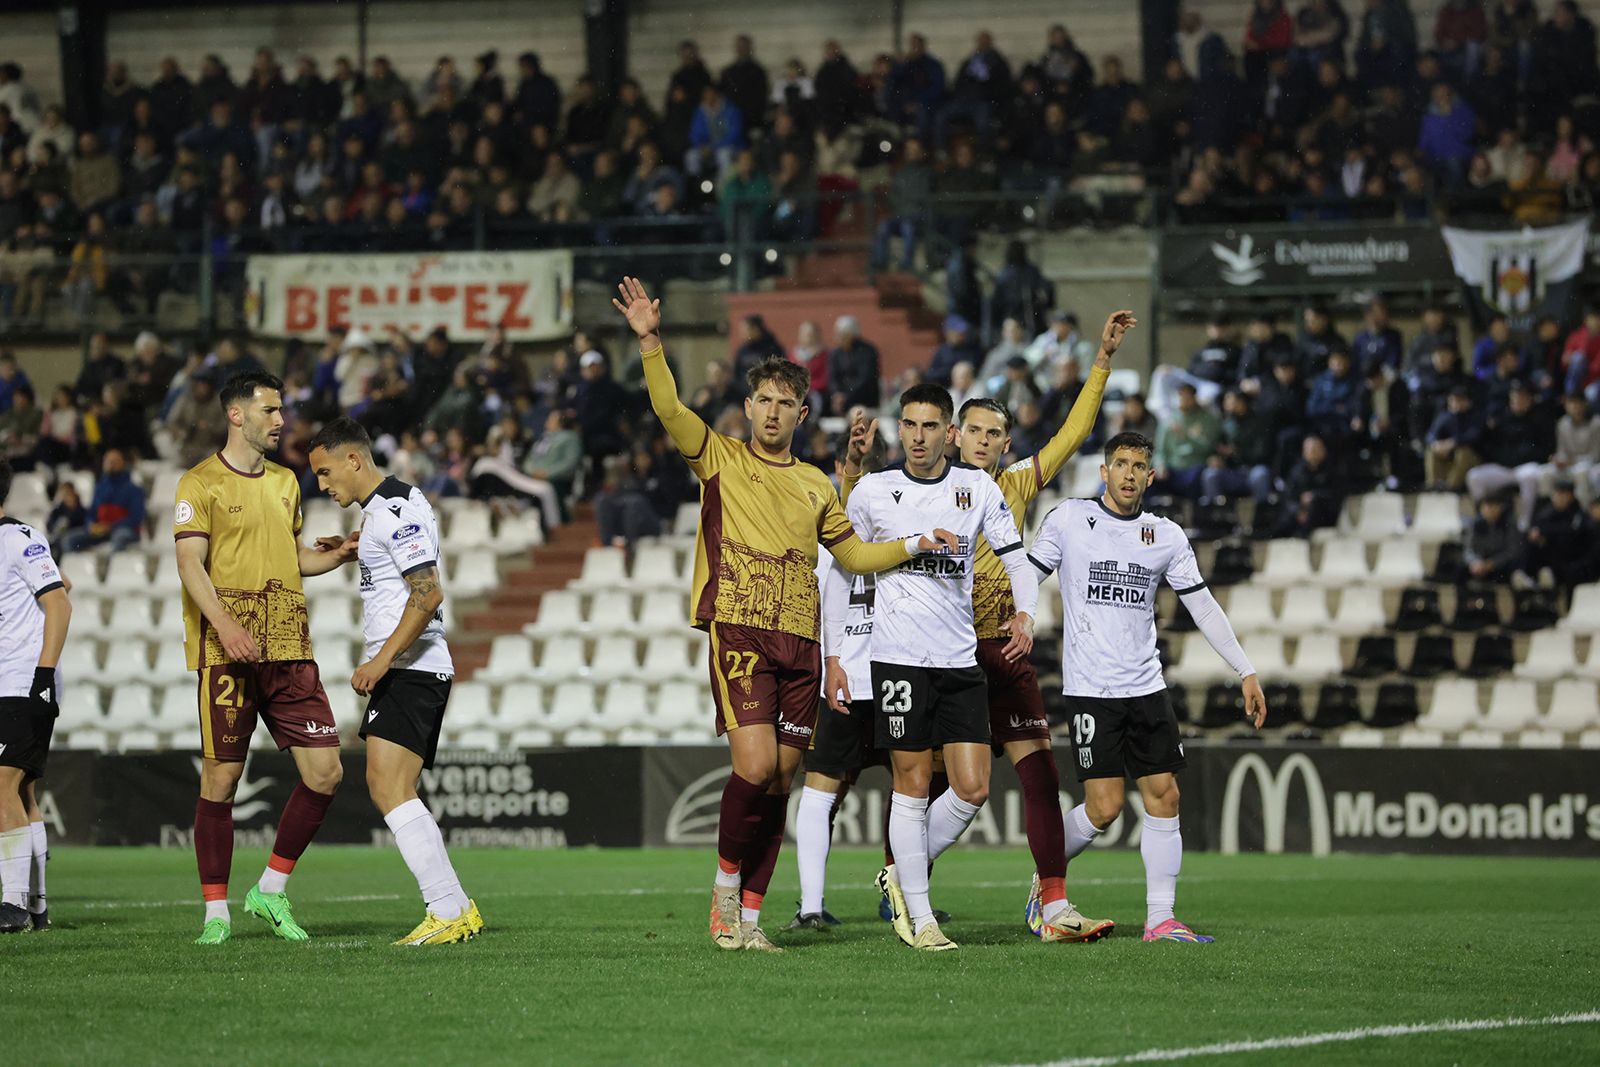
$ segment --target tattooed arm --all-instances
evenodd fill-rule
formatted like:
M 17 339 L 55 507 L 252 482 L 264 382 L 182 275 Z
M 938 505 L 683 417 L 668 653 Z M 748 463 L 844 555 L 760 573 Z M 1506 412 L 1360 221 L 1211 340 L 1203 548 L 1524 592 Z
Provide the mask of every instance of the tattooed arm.
M 409 647 L 423 632 L 444 601 L 437 566 L 427 566 L 405 575 L 405 580 L 410 588 L 410 593 L 398 624 L 377 655 L 357 668 L 351 678 L 351 686 L 358 694 L 367 695 L 390 669 L 397 656 Z

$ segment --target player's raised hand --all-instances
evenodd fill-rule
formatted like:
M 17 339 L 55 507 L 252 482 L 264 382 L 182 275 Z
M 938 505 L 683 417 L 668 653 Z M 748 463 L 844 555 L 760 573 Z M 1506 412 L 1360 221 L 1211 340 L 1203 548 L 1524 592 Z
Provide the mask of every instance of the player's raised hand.
M 852 697 L 849 690 L 848 675 L 842 667 L 838 657 L 827 657 L 825 661 L 825 689 L 828 706 L 833 710 L 846 715 L 850 714 L 850 704 Z
M 959 551 L 959 540 L 955 534 L 941 528 L 936 528 L 932 533 L 923 535 L 919 542 L 919 552 L 926 554 L 938 554 L 945 555 L 954 554 Z
M 618 287 L 621 299 L 613 298 L 613 306 L 624 315 L 633 331 L 641 339 L 659 332 L 660 320 L 660 299 L 650 299 L 640 279 L 626 275 Z
M 227 619 L 223 624 L 216 626 L 219 641 L 224 652 L 231 661 L 245 663 L 259 662 L 261 658 L 261 650 L 253 636 L 235 620 Z
M 864 409 L 857 409 L 852 414 L 847 446 L 843 464 L 844 473 L 852 477 L 860 475 L 863 461 L 877 439 L 879 421 L 874 418 L 869 420 Z
M 1253 674 L 1242 679 L 1242 687 L 1245 705 L 1245 716 L 1258 731 L 1264 724 L 1267 714 L 1267 707 L 1263 691 L 1258 676 Z
M 1108 318 L 1103 329 L 1101 351 L 1108 357 L 1116 353 L 1122 343 L 1127 330 L 1137 327 L 1137 321 L 1132 311 L 1128 310 L 1113 311 Z
M 1034 640 L 1034 618 L 1026 613 L 1019 613 L 1003 627 L 1013 635 L 1002 650 L 1004 658 L 1008 661 L 1014 661 L 1027 657 L 1031 652 Z

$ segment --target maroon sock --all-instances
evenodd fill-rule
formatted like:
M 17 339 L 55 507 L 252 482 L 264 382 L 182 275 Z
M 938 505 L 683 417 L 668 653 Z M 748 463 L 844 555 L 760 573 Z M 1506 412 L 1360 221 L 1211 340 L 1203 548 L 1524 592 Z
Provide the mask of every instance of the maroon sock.
M 732 772 L 722 794 L 718 833 L 718 863 L 724 874 L 740 870 L 757 836 L 762 814 L 761 802 L 766 793 L 766 786 L 752 783 Z
M 760 817 L 758 830 L 741 866 L 741 886 L 745 897 L 744 906 L 760 908 L 759 900 L 766 892 L 775 869 L 785 832 L 789 794 L 764 794 L 759 805 Z M 752 895 L 756 903 L 749 902 Z
M 282 812 L 269 864 L 274 869 L 286 874 L 290 872 L 321 826 L 334 795 L 315 792 L 301 783 L 296 785 Z
M 1065 878 L 1066 869 L 1064 821 L 1060 803 L 1058 770 L 1051 751 L 1041 750 L 1030 754 L 1016 764 L 1015 769 L 1022 786 L 1026 835 L 1034 860 L 1039 878 Z
M 232 804 L 199 798 L 196 806 L 194 828 L 194 844 L 203 899 L 207 901 L 226 900 L 234 842 Z

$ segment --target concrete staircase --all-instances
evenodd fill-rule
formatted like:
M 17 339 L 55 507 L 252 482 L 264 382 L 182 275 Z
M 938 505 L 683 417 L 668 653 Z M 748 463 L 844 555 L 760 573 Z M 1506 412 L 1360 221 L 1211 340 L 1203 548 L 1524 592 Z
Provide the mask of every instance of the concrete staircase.
M 531 549 L 527 558 L 502 564 L 500 584 L 477 609 L 466 612 L 457 631 L 449 636 L 458 678 L 468 680 L 487 663 L 492 638 L 501 634 L 520 633 L 524 625 L 536 620 L 543 593 L 562 588 L 580 575 L 586 551 L 598 542 L 598 529 L 590 504 L 579 505 L 572 521 L 557 529 L 548 544 Z

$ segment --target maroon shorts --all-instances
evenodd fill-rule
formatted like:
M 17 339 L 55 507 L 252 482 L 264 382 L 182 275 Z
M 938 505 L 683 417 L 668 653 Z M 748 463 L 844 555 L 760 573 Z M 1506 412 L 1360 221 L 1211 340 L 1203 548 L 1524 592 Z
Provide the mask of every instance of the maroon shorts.
M 338 730 L 314 661 L 284 661 L 257 663 L 226 663 L 199 670 L 199 707 L 203 756 L 224 762 L 243 762 L 258 718 L 264 721 L 279 749 L 333 747 L 341 745 Z
M 785 632 L 712 622 L 710 626 L 710 672 L 717 713 L 716 733 L 719 737 L 731 728 L 767 724 L 776 728 L 778 744 L 807 750 L 815 729 L 822 676 L 819 643 Z
M 1026 656 L 1014 661 L 1007 661 L 1002 653 L 1009 639 L 980 639 L 977 643 L 977 661 L 987 678 L 991 742 L 997 751 L 1007 742 L 1050 738 L 1050 733 L 1035 668 Z

